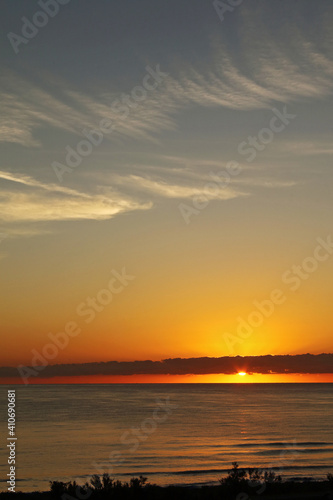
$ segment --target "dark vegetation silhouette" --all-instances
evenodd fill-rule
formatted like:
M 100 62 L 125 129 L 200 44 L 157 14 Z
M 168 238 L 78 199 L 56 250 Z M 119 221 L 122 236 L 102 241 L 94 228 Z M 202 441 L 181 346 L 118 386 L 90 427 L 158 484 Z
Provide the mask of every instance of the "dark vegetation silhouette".
M 80 485 L 75 481 L 64 482 L 60 481 L 50 481 L 50 491 L 25 493 L 19 492 L 14 493 L 6 492 L 0 493 L 0 500 L 51 500 L 134 500 L 138 499 L 157 500 L 274 500 L 280 499 L 285 500 L 333 500 L 333 474 L 327 474 L 327 481 L 283 481 L 281 476 L 276 474 L 273 470 L 263 470 L 256 468 L 241 469 L 237 462 L 233 462 L 232 467 L 227 476 L 220 479 L 217 486 L 204 485 L 200 487 L 186 486 L 171 486 L 163 487 L 148 483 L 146 477 L 141 476 L 131 478 L 129 482 L 124 482 L 112 478 L 109 474 L 93 475 L 89 482 Z
M 70 482 L 50 481 L 50 490 L 54 498 L 60 498 L 63 500 L 69 500 L 77 498 L 79 500 L 85 500 L 89 498 L 95 499 L 102 498 L 136 498 L 135 494 L 140 490 L 151 485 L 147 482 L 147 478 L 142 476 L 131 478 L 130 482 L 121 482 L 110 477 L 110 475 L 105 473 L 102 477 L 96 474 L 91 477 L 90 482 L 87 482 L 83 485 L 78 485 L 76 481 Z
M 227 493 L 238 493 L 242 492 L 247 493 L 253 493 L 254 489 L 257 494 L 261 494 L 267 491 L 277 491 L 282 482 L 282 477 L 271 470 L 267 470 L 263 471 L 257 468 L 241 469 L 236 461 L 232 463 L 233 468 L 229 471 L 228 476 L 219 480 L 220 484 Z

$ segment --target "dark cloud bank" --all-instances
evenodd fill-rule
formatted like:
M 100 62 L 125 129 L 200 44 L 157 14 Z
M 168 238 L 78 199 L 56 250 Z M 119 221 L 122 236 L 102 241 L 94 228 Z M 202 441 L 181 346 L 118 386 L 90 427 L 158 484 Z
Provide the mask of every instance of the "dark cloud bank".
M 272 374 L 282 374 L 295 373 L 310 374 L 333 373 L 333 354 L 321 354 L 317 355 L 303 354 L 304 355 L 254 356 L 245 356 L 210 358 L 212 357 L 192 358 L 176 358 L 159 361 L 133 361 L 119 362 L 115 361 L 78 364 L 63 364 L 32 367 L 38 377 L 45 378 L 60 376 L 105 375 L 140 375 L 144 374 L 155 375 L 216 374 L 234 374 L 240 371 L 245 371 L 249 373 Z M 0 367 L 0 377 L 17 377 L 19 373 L 16 367 Z

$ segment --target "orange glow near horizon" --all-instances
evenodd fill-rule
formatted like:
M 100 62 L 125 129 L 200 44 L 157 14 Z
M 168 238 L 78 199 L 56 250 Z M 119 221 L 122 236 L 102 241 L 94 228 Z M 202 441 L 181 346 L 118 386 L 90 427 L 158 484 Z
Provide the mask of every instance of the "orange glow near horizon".
M 142 375 L 120 376 L 107 376 L 103 375 L 89 376 L 58 377 L 46 378 L 33 378 L 29 379 L 29 384 L 118 384 L 132 384 L 179 383 L 245 383 L 249 384 L 254 383 L 333 383 L 333 374 L 249 374 L 241 372 L 233 375 L 208 374 L 202 375 Z M 8 379 L 0 378 L 0 384 L 12 385 L 15 384 L 23 384 L 23 380 L 19 377 Z M 240 376 L 240 373 L 246 374 Z

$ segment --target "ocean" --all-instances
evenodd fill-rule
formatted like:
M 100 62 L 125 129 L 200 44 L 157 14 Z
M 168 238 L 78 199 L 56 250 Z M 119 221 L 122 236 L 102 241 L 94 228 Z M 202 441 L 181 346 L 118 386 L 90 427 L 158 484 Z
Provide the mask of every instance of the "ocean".
M 16 389 L 16 407 L 17 415 L 16 440 L 17 491 L 47 490 L 50 480 L 76 480 L 82 483 L 93 474 L 107 472 L 118 479 L 127 480 L 141 474 L 148 477 L 148 481 L 159 485 L 215 483 L 230 470 L 232 461 L 237 461 L 241 467 L 273 468 L 284 478 L 325 478 L 328 472 L 333 472 L 333 384 L 108 384 L 98 385 L 54 385 L 0 386 L 1 437 L 0 448 L 0 466 L 1 490 L 7 490 L 8 457 L 7 438 L 7 389 Z

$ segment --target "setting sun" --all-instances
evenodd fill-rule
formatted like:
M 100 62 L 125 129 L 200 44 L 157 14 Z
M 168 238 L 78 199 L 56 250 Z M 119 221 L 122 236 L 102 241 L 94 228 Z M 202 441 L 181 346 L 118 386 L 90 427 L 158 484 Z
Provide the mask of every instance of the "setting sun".
M 132 1 L 9 0 L 2 2 L 1 17 L 5 28 L 0 54 L 0 225 L 0 432 L 0 500 L 96 500 L 119 499 L 250 500 L 333 500 L 333 333 L 333 195 L 332 143 L 333 75 L 333 1 L 206 0 Z

